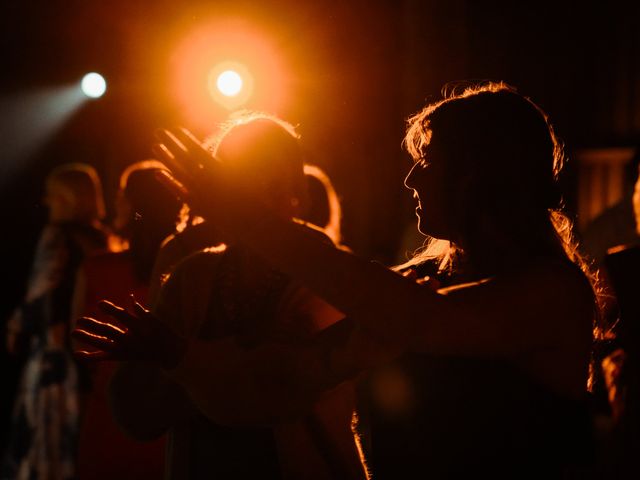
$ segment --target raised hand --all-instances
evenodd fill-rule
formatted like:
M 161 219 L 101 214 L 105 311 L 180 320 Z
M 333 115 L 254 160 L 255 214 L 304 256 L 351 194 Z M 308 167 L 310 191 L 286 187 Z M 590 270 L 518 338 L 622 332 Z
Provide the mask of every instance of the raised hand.
M 254 191 L 217 159 L 194 135 L 184 128 L 177 128 L 172 130 L 160 129 L 155 133 L 161 143 L 153 145 L 155 156 L 166 165 L 171 173 L 163 172 L 158 175 L 159 180 L 192 208 L 198 215 L 213 222 L 228 238 L 247 231 L 247 226 L 251 225 L 261 218 L 265 207 Z
M 156 363 L 165 368 L 172 368 L 180 361 L 186 348 L 186 342 L 166 325 L 161 322 L 136 301 L 132 299 L 132 308 L 134 313 L 129 313 L 126 309 L 103 299 L 99 304 L 100 309 L 113 319 L 109 321 L 103 321 L 89 317 L 82 317 L 77 321 L 76 326 L 72 333 L 73 337 L 82 342 L 98 349 L 97 351 L 81 350 L 74 352 L 79 358 L 91 360 L 111 360 L 148 361 Z
M 171 191 L 200 215 L 210 220 L 216 220 L 221 213 L 220 204 L 220 197 L 224 197 L 224 185 L 228 183 L 223 180 L 223 172 L 219 162 L 212 154 L 191 132 L 183 128 L 176 128 L 171 130 L 161 129 L 156 130 L 156 136 L 160 143 L 155 144 L 151 147 L 157 159 L 164 163 L 171 173 L 163 171 L 158 174 L 158 179 Z
M 171 175 L 164 172 L 159 176 L 159 180 L 185 201 L 200 210 L 207 210 L 206 205 L 211 203 L 210 195 L 220 189 L 215 186 L 222 183 L 221 172 L 218 162 L 213 156 L 200 142 L 195 136 L 184 128 L 170 130 L 160 129 L 155 133 L 161 143 L 153 145 L 152 149 L 157 158 L 169 168 Z
M 167 166 L 179 176 L 186 175 L 197 175 L 206 166 L 211 166 L 211 163 L 216 161 L 213 156 L 191 132 L 183 128 L 172 129 L 174 130 L 161 129 L 157 130 L 156 134 L 161 143 L 154 145 L 153 148 L 163 162 L 167 161 Z

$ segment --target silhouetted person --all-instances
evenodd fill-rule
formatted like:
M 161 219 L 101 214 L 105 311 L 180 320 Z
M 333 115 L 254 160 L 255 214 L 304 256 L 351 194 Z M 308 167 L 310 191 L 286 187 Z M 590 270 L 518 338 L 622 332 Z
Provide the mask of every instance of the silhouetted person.
M 119 371 L 112 385 L 113 401 L 122 426 L 140 438 L 152 438 L 168 429 L 170 433 L 169 477 L 174 478 L 303 478 L 308 479 L 365 478 L 351 432 L 351 415 L 354 407 L 352 384 L 346 383 L 299 409 L 288 411 L 285 400 L 275 410 L 268 400 L 261 405 L 260 391 L 244 391 L 243 399 L 228 404 L 224 390 L 234 391 L 244 383 L 242 376 L 261 379 L 265 366 L 254 355 L 275 338 L 287 345 L 304 344 L 315 333 L 328 327 L 341 316 L 337 311 L 230 238 L 222 245 L 196 253 L 178 263 L 163 286 L 154 309 L 155 316 L 193 342 L 213 343 L 211 351 L 217 359 L 203 358 L 202 369 L 214 365 L 225 380 L 214 388 L 220 392 L 213 395 L 227 404 L 224 412 L 211 415 L 210 398 L 190 389 L 180 378 L 169 375 L 163 369 L 151 368 L 148 362 L 130 362 Z M 290 222 L 304 212 L 306 195 L 302 156 L 297 136 L 290 125 L 274 117 L 262 114 L 247 114 L 231 120 L 213 143 L 214 154 L 228 167 L 234 187 L 248 195 L 247 201 L 252 201 L 253 195 L 269 205 L 283 221 Z M 105 328 L 94 320 L 85 318 L 78 322 L 78 334 L 91 344 L 96 342 L 90 333 L 93 327 Z M 322 242 L 332 243 L 320 230 L 313 230 Z M 256 408 L 243 408 L 245 400 Z M 226 209 L 226 205 L 220 202 L 216 208 Z M 200 376 L 196 370 L 188 376 Z
M 2 478 L 31 479 L 70 479 L 75 475 L 75 458 L 78 432 L 79 372 L 71 353 L 68 337 L 71 318 L 71 299 L 76 271 L 83 259 L 106 247 L 108 234 L 101 222 L 105 212 L 100 179 L 92 166 L 80 162 L 58 166 L 46 177 L 44 201 L 49 210 L 48 221 L 41 234 L 36 250 L 24 300 L 8 321 L 7 342 L 8 352 L 13 352 L 22 343 L 21 338 L 27 338 L 29 351 L 18 390 L 12 421 L 12 430 L 2 469 Z
M 151 271 L 159 248 L 164 239 L 174 230 L 182 204 L 156 180 L 155 175 L 166 168 L 158 161 L 147 160 L 134 163 L 125 169 L 120 176 L 120 183 L 116 198 L 114 230 L 119 240 L 118 251 L 108 252 L 86 259 L 81 266 L 76 280 L 74 318 L 83 315 L 90 315 L 99 318 L 108 318 L 98 309 L 98 302 L 104 298 L 121 303 L 127 303 L 132 293 L 139 302 L 147 302 Z M 164 467 L 164 437 L 151 443 L 138 442 L 128 437 L 116 423 L 108 401 L 108 387 L 118 362 L 104 362 L 91 365 L 90 388 L 84 401 L 78 448 L 78 479 L 133 479 L 137 480 L 162 478 Z
M 183 218 L 175 232 L 165 239 L 155 262 L 152 273 L 149 300 L 149 305 L 154 306 L 162 285 L 169 277 L 170 273 L 178 262 L 190 254 L 205 248 L 222 248 L 223 243 L 220 234 L 211 223 L 207 223 L 187 206 L 183 212 Z M 342 215 L 340 201 L 329 177 L 319 166 L 304 164 L 304 171 L 308 193 L 302 220 L 317 226 L 338 246 L 342 243 L 341 225 Z

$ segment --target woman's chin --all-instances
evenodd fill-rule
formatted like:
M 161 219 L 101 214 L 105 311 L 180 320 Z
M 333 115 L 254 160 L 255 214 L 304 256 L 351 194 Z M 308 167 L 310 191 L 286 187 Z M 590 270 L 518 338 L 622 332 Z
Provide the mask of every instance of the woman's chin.
M 428 230 L 425 226 L 424 223 L 420 217 L 418 215 L 418 221 L 417 228 L 418 230 L 422 235 L 431 236 L 428 232 Z

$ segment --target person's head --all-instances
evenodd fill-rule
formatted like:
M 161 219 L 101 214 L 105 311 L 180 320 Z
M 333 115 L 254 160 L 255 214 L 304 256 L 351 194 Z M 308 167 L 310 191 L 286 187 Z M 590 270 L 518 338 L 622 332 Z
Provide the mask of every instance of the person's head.
M 178 199 L 158 182 L 156 175 L 160 170 L 167 170 L 163 164 L 156 160 L 144 160 L 129 165 L 120 175 L 118 191 L 116 195 L 116 202 L 114 224 L 115 231 L 124 237 L 130 236 L 134 227 L 142 225 L 152 233 L 168 231 L 165 236 L 172 232 L 175 227 L 182 204 Z
M 45 191 L 43 201 L 49 210 L 49 221 L 56 223 L 76 222 L 90 224 L 103 219 L 105 215 L 105 209 L 101 181 L 96 169 L 91 165 L 83 163 L 67 163 L 56 167 L 47 175 L 45 182 Z
M 222 127 L 219 133 L 209 144 L 215 156 L 223 163 L 233 182 L 241 188 L 250 190 L 282 217 L 288 218 L 301 216 L 306 202 L 306 187 L 303 169 L 303 159 L 298 136 L 290 124 L 274 116 L 262 113 L 250 112 L 238 113 Z
M 116 215 L 114 221 L 114 229 L 129 248 L 134 258 L 136 272 L 140 278 L 144 280 L 148 279 L 158 249 L 163 240 L 174 231 L 183 204 L 158 181 L 156 175 L 161 170 L 167 170 L 163 164 L 155 160 L 145 160 L 129 165 L 120 176 L 119 188 L 116 198 Z
M 538 106 L 504 83 L 490 83 L 471 88 L 429 106 L 410 118 L 404 144 L 416 162 L 404 183 L 419 199 L 419 230 L 426 235 L 452 241 L 471 254 L 480 255 L 490 248 L 543 249 L 558 241 L 550 231 L 550 211 L 559 207 L 561 199 L 556 186 L 557 176 L 562 165 L 562 149 L 546 116 Z

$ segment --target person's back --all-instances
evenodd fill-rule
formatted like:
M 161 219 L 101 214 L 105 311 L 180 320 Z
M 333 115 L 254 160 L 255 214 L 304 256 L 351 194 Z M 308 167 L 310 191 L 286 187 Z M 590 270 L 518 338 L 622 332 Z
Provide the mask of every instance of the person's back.
M 184 226 L 165 239 L 161 247 L 154 265 L 151 278 L 149 306 L 155 305 L 162 285 L 166 280 L 177 263 L 192 253 L 207 248 L 221 248 L 224 244 L 219 231 L 208 222 L 188 211 L 183 222 Z M 304 173 L 308 192 L 306 204 L 300 219 L 321 228 L 331 239 L 336 244 L 346 248 L 342 243 L 341 225 L 342 213 L 340 202 L 337 194 L 329 176 L 318 165 L 304 164 Z
M 168 429 L 170 433 L 168 466 L 170 478 L 299 478 L 320 479 L 361 477 L 363 473 L 350 430 L 352 404 L 348 386 L 315 405 L 299 419 L 294 416 L 285 420 L 257 418 L 258 410 L 266 407 L 257 391 L 235 405 L 227 405 L 226 415 L 214 417 L 194 392 L 187 394 L 178 382 L 158 383 L 156 391 L 165 391 L 162 408 L 146 408 L 143 401 L 136 407 L 133 390 L 137 379 L 146 374 L 132 362 L 128 368 L 120 370 L 112 386 L 112 395 L 121 424 L 141 438 L 151 438 Z M 233 390 L 245 382 L 242 367 L 253 361 L 252 353 L 273 338 L 286 338 L 291 344 L 308 337 L 336 320 L 323 303 L 257 258 L 240 245 L 233 244 L 213 247 L 192 255 L 179 262 L 163 286 L 153 311 L 156 316 L 193 343 L 204 341 L 222 342 L 232 350 L 215 348 L 224 382 L 219 388 Z M 284 123 L 270 117 L 243 118 L 222 137 L 215 152 L 228 166 L 238 184 L 252 189 L 264 198 L 285 218 L 290 219 L 302 208 L 304 177 L 297 139 Z M 242 408 L 245 400 L 257 408 Z M 339 465 L 326 456 L 340 459 Z M 216 396 L 223 402 L 226 394 Z M 340 472 L 336 477 L 334 467 Z
M 151 275 L 148 304 L 151 307 L 155 306 L 163 284 L 164 284 L 177 264 L 189 255 L 205 248 L 217 247 L 222 248 L 224 244 L 219 239 L 219 235 L 211 225 L 210 223 L 204 222 L 188 223 L 184 229 L 174 232 L 165 239 L 159 249 L 158 254 L 155 260 Z
M 181 423 L 172 427 L 172 447 L 170 463 L 172 478 L 197 478 L 205 472 L 212 477 L 263 478 L 352 478 L 359 465 L 349 425 L 352 411 L 347 400 L 350 391 L 348 386 L 327 396 L 302 418 L 271 422 L 264 418 L 264 426 L 257 426 L 249 420 L 244 426 L 234 425 L 233 417 L 252 416 L 241 401 L 236 407 L 227 406 L 227 413 L 214 422 L 193 406 L 182 418 Z M 305 342 L 316 332 L 328 325 L 321 322 L 331 321 L 321 315 L 314 319 L 307 315 L 311 307 L 310 294 L 241 248 L 230 247 L 213 251 L 204 251 L 192 255 L 177 266 L 156 309 L 158 314 L 173 325 L 181 324 L 180 335 L 208 342 L 232 337 L 241 351 L 259 348 L 273 338 L 287 338 L 288 343 Z M 232 357 L 226 357 L 228 371 L 218 388 L 234 390 L 234 376 L 243 375 L 242 363 L 235 372 Z M 257 405 L 269 401 L 256 392 L 245 401 Z M 301 304 L 307 310 L 306 323 L 300 313 Z M 188 290 L 180 287 L 187 284 L 193 284 Z M 252 265 L 251 271 L 246 269 L 247 262 Z M 217 452 L 214 460 L 210 452 Z M 250 285 L 252 294 L 246 293 Z M 229 392 L 221 392 L 221 398 Z

